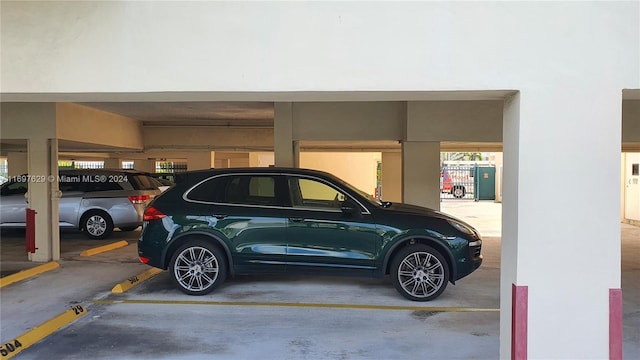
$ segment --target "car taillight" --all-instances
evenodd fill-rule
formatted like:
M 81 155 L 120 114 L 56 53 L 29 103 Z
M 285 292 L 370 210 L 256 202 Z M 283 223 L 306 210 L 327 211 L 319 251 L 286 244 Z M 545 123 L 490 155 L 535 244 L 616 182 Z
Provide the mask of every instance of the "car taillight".
M 142 263 L 147 264 L 150 260 L 151 259 L 141 256 L 139 256 L 139 259 Z
M 150 221 L 157 220 L 161 219 L 166 216 L 165 214 L 153 207 L 149 207 L 144 211 L 143 218 L 144 221 Z
M 151 196 L 147 195 L 136 195 L 134 196 L 128 196 L 128 199 L 134 204 L 141 204 L 149 200 Z

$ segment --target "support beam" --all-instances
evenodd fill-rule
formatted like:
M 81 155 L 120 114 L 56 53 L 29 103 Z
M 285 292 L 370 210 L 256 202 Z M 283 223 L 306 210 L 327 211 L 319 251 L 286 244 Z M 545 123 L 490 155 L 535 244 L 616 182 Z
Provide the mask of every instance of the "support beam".
M 126 148 L 139 150 L 143 149 L 142 124 L 140 121 L 73 103 L 56 103 L 57 137 L 61 140 L 65 140 L 104 145 L 121 148 Z
M 622 344 L 619 338 L 610 339 L 610 334 L 620 334 L 619 329 L 610 330 L 610 290 L 620 288 L 621 271 L 619 214 L 620 208 L 620 189 L 621 103 L 620 90 L 614 87 L 594 89 L 587 87 L 529 89 L 506 101 L 504 111 L 504 161 L 500 322 L 500 357 L 506 360 L 516 353 L 532 359 L 609 358 L 611 344 Z M 571 178 L 581 180 L 571 184 L 571 195 L 553 196 L 553 189 L 558 189 L 559 174 L 570 174 Z M 512 302 L 512 290 L 527 288 L 526 304 Z M 568 149 L 598 149 L 589 152 L 589 156 L 578 156 Z M 592 271 L 585 277 L 584 269 L 592 268 L 594 261 L 605 271 Z M 527 309 L 527 316 L 512 318 L 512 314 L 523 314 L 523 309 Z M 511 344 L 527 344 L 515 348 Z
M 428 207 L 436 210 L 440 210 L 440 187 L 439 183 L 440 165 L 440 148 L 438 142 L 423 142 L 407 141 L 402 144 L 402 187 L 403 202 L 410 204 Z
M 288 102 L 286 103 L 275 103 L 274 138 L 275 165 L 279 167 L 299 167 L 299 142 L 294 140 L 293 134 L 294 120 L 292 110 L 293 104 Z
M 403 199 L 402 194 L 402 154 L 398 152 L 383 152 L 382 155 L 382 199 L 386 201 L 397 202 L 402 202 Z
M 122 167 L 122 160 L 118 158 L 105 158 L 104 161 L 104 168 L 107 169 L 121 169 Z
M 143 159 L 137 159 L 135 160 L 134 161 L 134 169 L 140 171 L 152 173 L 155 173 L 156 164 L 155 160 Z
M 215 167 L 215 152 L 211 151 L 204 151 L 202 152 L 193 152 L 188 154 L 187 161 L 187 170 L 197 170 L 210 169 Z
M 28 173 L 28 156 L 27 152 L 9 152 L 7 155 L 8 175 L 11 177 L 20 175 Z
M 59 198 L 60 194 L 58 190 L 57 143 L 56 139 L 33 138 L 28 140 L 28 173 L 35 180 L 29 182 L 27 195 L 28 207 L 36 211 L 35 232 L 35 240 L 36 252 L 28 255 L 30 261 L 43 262 L 60 259 L 59 232 L 58 220 L 59 216 Z

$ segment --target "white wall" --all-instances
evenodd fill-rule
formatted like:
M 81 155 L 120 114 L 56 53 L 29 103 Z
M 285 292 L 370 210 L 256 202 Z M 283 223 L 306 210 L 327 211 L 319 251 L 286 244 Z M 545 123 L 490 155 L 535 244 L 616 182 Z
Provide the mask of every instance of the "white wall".
M 542 4 L 533 2 L 416 2 L 399 4 L 391 2 L 360 3 L 188 2 L 8 2 L 1 3 L 2 89 L 3 93 L 191 91 L 405 91 L 545 88 L 552 91 L 551 84 L 578 85 L 598 84 L 602 80 L 623 88 L 638 88 L 638 2 L 563 2 Z

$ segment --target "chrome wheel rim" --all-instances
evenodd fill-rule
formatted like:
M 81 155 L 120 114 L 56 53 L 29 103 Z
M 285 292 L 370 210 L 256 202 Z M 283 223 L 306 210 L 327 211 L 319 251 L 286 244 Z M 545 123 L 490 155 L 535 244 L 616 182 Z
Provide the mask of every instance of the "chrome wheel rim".
M 218 276 L 219 265 L 216 257 L 211 251 L 203 247 L 189 247 L 181 252 L 176 259 L 174 267 L 174 274 L 177 281 L 183 288 L 192 291 L 202 291 L 208 288 L 214 284 Z
M 437 257 L 430 253 L 426 252 L 414 252 L 405 257 L 400 264 L 397 275 L 400 284 L 403 290 L 412 296 L 419 298 L 426 298 L 436 293 L 444 285 L 444 267 L 441 261 Z
M 92 215 L 94 216 L 89 217 L 86 223 L 86 229 L 89 234 L 95 236 L 99 236 L 105 233 L 107 228 L 107 224 L 105 219 L 101 216 L 97 215 Z

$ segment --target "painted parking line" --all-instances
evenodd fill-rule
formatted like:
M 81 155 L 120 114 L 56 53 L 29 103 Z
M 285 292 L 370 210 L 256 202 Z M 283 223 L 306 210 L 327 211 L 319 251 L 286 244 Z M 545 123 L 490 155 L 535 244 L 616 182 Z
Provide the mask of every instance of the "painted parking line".
M 313 303 L 264 302 L 231 302 L 209 301 L 170 300 L 136 300 L 131 299 L 127 300 L 93 300 L 92 303 L 101 305 L 124 304 L 143 304 L 166 305 L 198 305 L 221 306 L 234 306 L 277 307 L 325 308 L 344 309 L 361 309 L 384 310 L 418 311 L 439 312 L 500 312 L 499 308 L 482 308 L 460 307 L 435 307 L 413 306 L 374 305 L 358 304 L 335 304 Z
M 151 268 L 138 275 L 133 276 L 122 282 L 116 285 L 112 289 L 112 293 L 123 293 L 136 286 L 142 282 L 153 277 L 154 276 L 162 272 L 163 270 L 156 268 Z
M 87 311 L 82 305 L 74 305 L 69 309 L 57 316 L 41 324 L 16 338 L 2 344 L 0 347 L 0 359 L 10 359 L 23 350 L 38 342 L 59 329 L 80 317 L 86 315 Z
M 127 246 L 128 242 L 124 240 L 117 242 L 97 247 L 85 250 L 80 253 L 80 256 L 91 256 L 104 252 Z
M 36 275 L 49 271 L 56 269 L 60 266 L 58 262 L 52 261 L 47 263 L 28 269 L 0 278 L 0 288 Z

